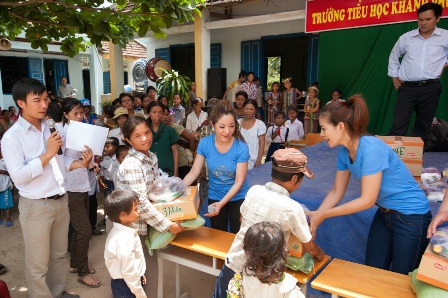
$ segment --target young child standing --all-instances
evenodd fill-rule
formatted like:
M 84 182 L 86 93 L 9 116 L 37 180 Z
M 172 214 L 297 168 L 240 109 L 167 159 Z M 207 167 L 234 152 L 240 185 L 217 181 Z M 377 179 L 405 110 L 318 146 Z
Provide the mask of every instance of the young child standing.
M 305 133 L 317 133 L 319 116 L 319 111 L 320 101 L 317 96 L 318 96 L 319 90 L 314 86 L 310 86 L 308 89 L 308 96 L 305 102 L 304 111 L 305 109 L 304 125 L 305 123 Z
M 241 215 L 241 227 L 236 236 L 227 255 L 226 261 L 216 282 L 214 296 L 215 298 L 226 297 L 229 281 L 234 277 L 235 273 L 243 272 L 245 255 L 244 250 L 244 239 L 248 229 L 256 223 L 265 221 L 274 222 L 280 224 L 286 242 L 292 234 L 302 242 L 303 249 L 312 255 L 314 259 L 319 261 L 323 259 L 324 254 L 321 248 L 312 240 L 312 236 L 307 222 L 305 213 L 301 205 L 297 202 L 291 199 L 290 194 L 296 190 L 300 185 L 305 175 L 311 179 L 315 176 L 307 167 L 307 157 L 297 149 L 288 148 L 277 150 L 274 154 L 272 161 L 272 182 L 269 182 L 264 185 L 255 185 L 250 188 L 240 209 Z
M 290 140 L 300 140 L 304 138 L 304 132 L 303 123 L 299 120 L 297 118 L 298 112 L 296 107 L 289 107 L 288 112 L 289 120 L 286 121 L 286 126 L 289 130 L 290 131 L 289 136 L 290 136 Z
M 274 123 L 274 116 L 275 112 L 282 110 L 283 103 L 282 98 L 282 94 L 283 93 L 279 92 L 280 84 L 279 82 L 273 82 L 271 86 L 271 90 L 268 95 L 267 101 L 269 106 L 268 107 L 268 125 L 273 125 Z
M 114 175 L 115 175 L 119 165 L 116 160 L 116 156 L 115 152 L 117 147 L 119 146 L 119 142 L 117 138 L 113 137 L 108 137 L 104 146 L 103 153 L 103 159 L 100 164 L 100 184 L 104 190 L 104 197 L 107 197 L 114 189 Z
M 11 179 L 7 170 L 6 165 L 1 152 L 0 153 L 0 224 L 4 223 L 3 222 L 1 212 L 4 211 L 5 227 L 12 227 L 13 225 L 10 216 L 10 210 L 14 205 L 12 193 L 11 194 L 12 184 Z
M 228 292 L 228 296 L 238 298 L 273 298 L 277 297 L 294 298 L 305 298 L 297 285 L 297 279 L 285 272 L 286 268 L 287 250 L 285 239 L 281 226 L 277 223 L 271 222 L 261 222 L 255 224 L 248 229 L 244 237 L 243 246 L 245 254 L 245 258 L 242 273 L 236 273 L 229 283 Z
M 285 113 L 282 111 L 277 111 L 274 115 L 274 120 L 275 124 L 269 128 L 268 128 L 265 139 L 272 141 L 268 149 L 265 162 L 270 162 L 272 156 L 276 150 L 286 147 L 286 143 L 288 139 L 289 132 L 289 128 L 284 126 L 285 122 Z
M 282 82 L 283 83 L 285 88 L 283 92 L 282 98 L 283 98 L 284 111 L 287 112 L 287 110 L 290 106 L 297 107 L 298 101 L 299 99 L 303 97 L 303 95 L 301 91 L 296 88 L 292 88 L 292 79 L 293 78 L 290 77 L 283 79 Z
M 183 125 L 183 122 L 185 118 L 185 109 L 181 104 L 181 96 L 179 93 L 175 93 L 173 96 L 173 105 L 174 119 L 174 123 L 178 124 L 179 125 Z
M 112 279 L 111 286 L 113 297 L 127 297 L 146 298 L 147 296 L 143 289 L 142 284 L 146 284 L 145 272 L 146 270 L 146 264 L 138 230 L 134 224 L 139 218 L 138 204 L 139 200 L 138 196 L 135 192 L 124 190 L 115 190 L 105 200 L 105 212 L 109 219 L 113 221 L 113 227 L 108 235 L 105 246 L 104 256 L 106 266 Z

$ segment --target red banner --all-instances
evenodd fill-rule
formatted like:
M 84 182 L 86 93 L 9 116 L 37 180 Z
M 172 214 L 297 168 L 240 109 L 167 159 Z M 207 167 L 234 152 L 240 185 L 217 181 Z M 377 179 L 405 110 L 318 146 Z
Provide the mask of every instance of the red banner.
M 377 25 L 412 21 L 416 21 L 418 16 L 416 12 L 421 5 L 430 2 L 438 3 L 444 7 L 442 17 L 448 17 L 448 0 L 401 0 L 397 1 L 375 0 L 313 0 L 306 3 L 306 25 L 305 32 L 316 32 Z

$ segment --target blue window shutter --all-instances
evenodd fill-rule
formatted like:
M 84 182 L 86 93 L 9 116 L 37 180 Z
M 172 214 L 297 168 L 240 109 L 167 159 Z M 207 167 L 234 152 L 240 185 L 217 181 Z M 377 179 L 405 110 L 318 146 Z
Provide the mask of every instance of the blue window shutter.
M 241 41 L 241 68 L 247 72 L 251 71 L 255 73 L 255 76 L 261 77 L 263 73 L 263 57 L 262 40 L 254 40 L 250 41 Z
M 171 60 L 170 49 L 169 47 L 167 48 L 160 48 L 155 50 L 155 53 L 156 57 L 164 59 L 170 63 L 171 65 Z
M 309 86 L 314 82 L 318 81 L 318 52 L 319 36 L 317 35 L 313 35 L 309 40 L 308 47 L 308 51 L 307 72 L 307 86 Z
M 62 77 L 63 77 L 67 78 L 68 82 L 68 84 L 70 84 L 70 80 L 68 76 L 68 62 L 64 60 L 55 60 L 54 62 L 53 60 L 54 80 L 55 90 L 57 91 L 60 84 L 61 86 L 61 81 Z
M 221 48 L 222 44 L 220 43 L 214 43 L 210 45 L 210 68 L 221 68 Z
M 40 58 L 28 58 L 29 73 L 29 77 L 38 80 L 43 83 L 45 84 L 43 70 L 43 60 Z
M 110 93 L 111 91 L 110 73 L 110 71 L 106 71 L 108 72 L 103 72 L 103 93 L 106 94 Z

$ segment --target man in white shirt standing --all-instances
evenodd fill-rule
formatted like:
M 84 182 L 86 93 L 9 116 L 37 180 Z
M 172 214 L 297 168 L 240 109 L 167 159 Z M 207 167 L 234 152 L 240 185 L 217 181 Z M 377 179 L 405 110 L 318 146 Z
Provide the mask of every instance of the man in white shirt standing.
M 411 116 L 415 109 L 416 115 L 412 135 L 419 137 L 426 141 L 442 90 L 440 79 L 443 69 L 447 66 L 448 52 L 448 31 L 437 27 L 437 23 L 440 21 L 443 9 L 441 5 L 434 3 L 427 3 L 418 8 L 418 28 L 402 35 L 393 48 L 389 58 L 388 76 L 392 77 L 394 86 L 398 92 L 397 101 L 395 105 L 393 123 L 388 135 L 406 135 Z
M 62 138 L 57 131 L 51 133 L 44 120 L 50 99 L 47 94 L 45 86 L 37 80 L 29 78 L 24 78 L 16 82 L 12 90 L 13 99 L 22 110 L 22 114 L 17 121 L 5 134 L 2 140 L 2 152 L 11 177 L 20 194 L 19 207 L 19 218 L 22 229 L 25 251 L 25 275 L 29 297 L 34 298 L 63 297 L 80 297 L 64 292 L 67 270 L 66 256 L 68 237 L 69 216 L 64 162 L 63 157 L 58 151 L 62 145 Z M 89 163 L 93 156 L 92 151 L 83 151 L 82 161 L 73 161 L 70 165 L 70 170 L 85 166 Z
M 68 84 L 67 83 L 67 79 L 66 77 L 62 77 L 61 80 L 62 85 L 59 85 L 57 93 L 58 93 L 58 97 L 61 99 L 72 97 L 74 90 L 72 86 Z

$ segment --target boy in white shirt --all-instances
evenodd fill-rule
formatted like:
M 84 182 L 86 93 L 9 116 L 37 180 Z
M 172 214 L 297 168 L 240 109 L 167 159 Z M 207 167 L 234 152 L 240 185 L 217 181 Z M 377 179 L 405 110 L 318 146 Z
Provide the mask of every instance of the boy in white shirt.
M 289 120 L 286 121 L 286 127 L 289 128 L 289 139 L 292 140 L 300 140 L 304 138 L 304 132 L 303 123 L 299 120 L 297 118 L 298 112 L 296 107 L 290 107 L 289 106 L 288 111 Z
M 284 126 L 285 122 L 285 113 L 282 111 L 277 111 L 274 115 L 274 125 L 268 128 L 267 132 L 265 137 L 266 141 L 271 141 L 266 157 L 265 162 L 270 162 L 272 156 L 276 150 L 286 148 L 286 143 L 289 138 L 289 128 Z
M 143 251 L 137 229 L 134 224 L 139 218 L 138 203 L 138 195 L 132 191 L 122 190 L 115 190 L 105 199 L 105 212 L 109 219 L 113 221 L 113 227 L 106 240 L 104 256 L 106 266 L 112 279 L 111 286 L 113 297 L 127 297 L 146 298 L 147 296 L 143 289 L 142 284 L 146 284 L 146 279 L 144 275 L 146 268 L 146 264 Z

